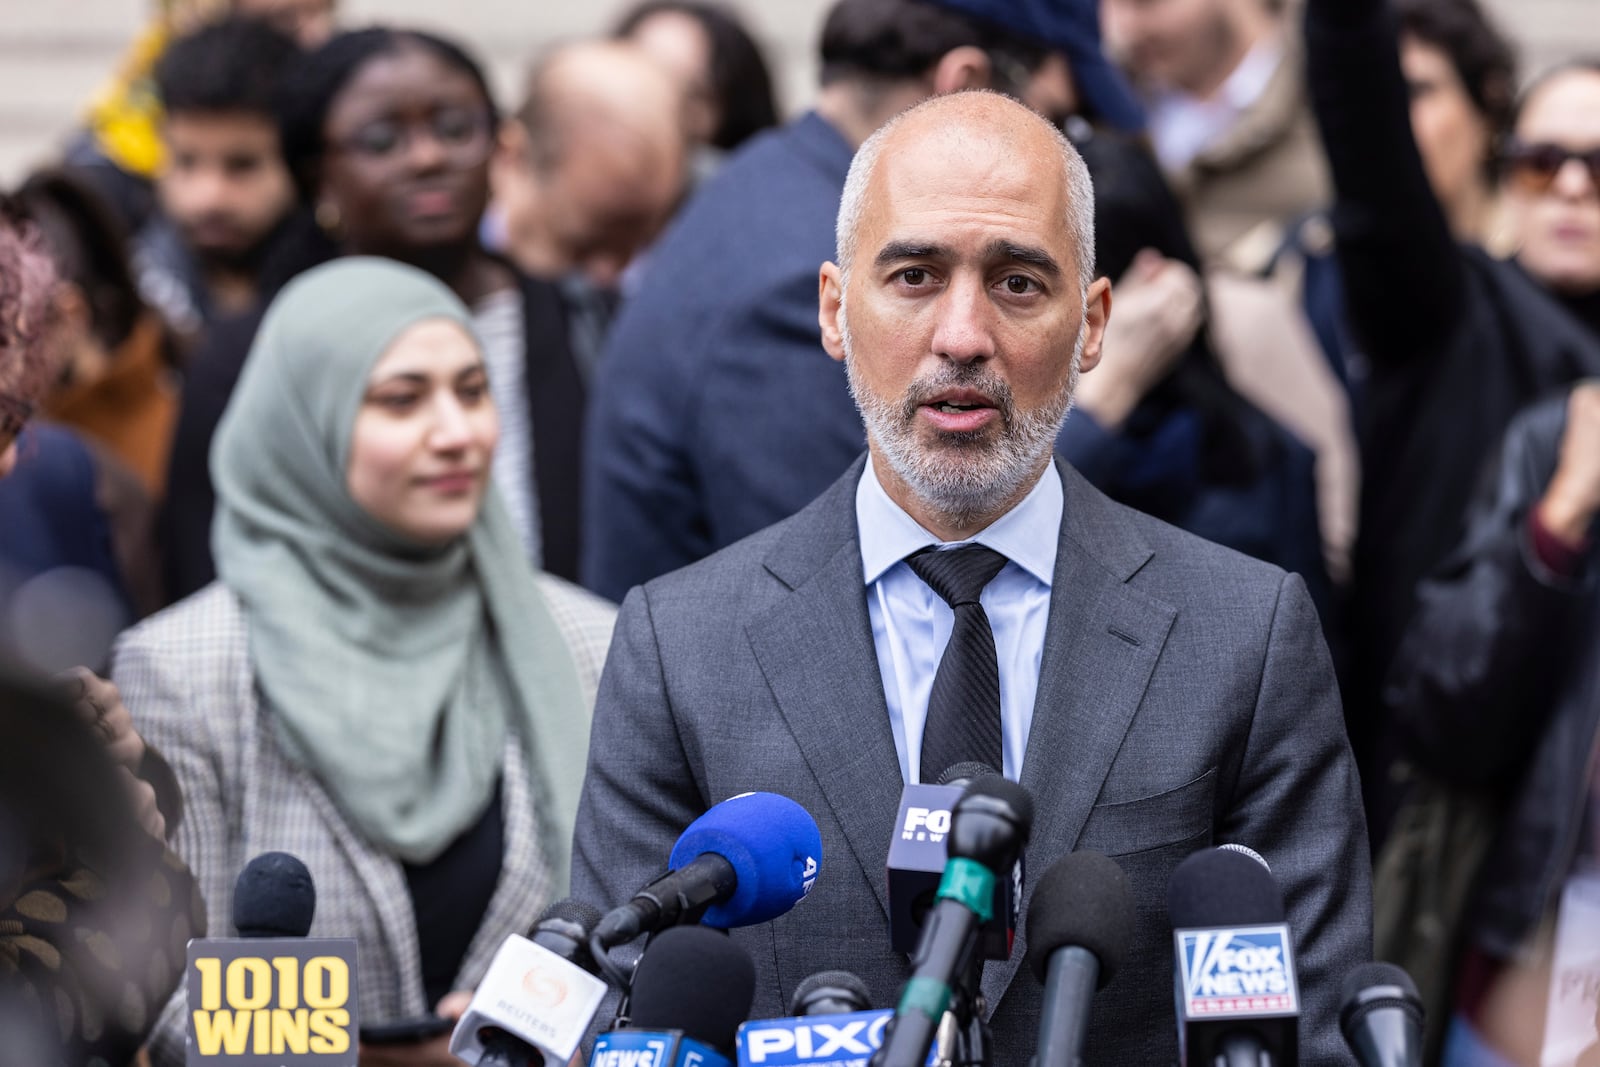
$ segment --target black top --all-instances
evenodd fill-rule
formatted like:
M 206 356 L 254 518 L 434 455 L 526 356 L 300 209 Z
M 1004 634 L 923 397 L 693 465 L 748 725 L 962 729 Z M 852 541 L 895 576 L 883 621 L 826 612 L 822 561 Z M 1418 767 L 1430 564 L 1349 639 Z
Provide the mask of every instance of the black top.
M 568 342 L 566 312 L 557 286 L 518 274 L 524 313 L 524 342 L 527 358 L 527 388 L 544 570 L 575 581 L 578 576 L 579 479 L 586 392 Z M 258 310 L 212 324 L 187 368 L 182 401 L 169 462 L 167 492 L 160 519 L 166 586 L 170 599 L 177 600 L 204 587 L 216 577 L 210 535 L 216 500 L 210 477 L 209 454 L 212 440 L 265 313 Z
M 1600 589 L 1595 580 L 1596 550 L 1588 550 L 1575 574 L 1561 575 L 1547 569 L 1533 544 L 1527 517 L 1555 472 L 1566 421 L 1566 395 L 1557 393 L 1517 418 L 1508 432 L 1497 462 L 1468 516 L 1465 541 L 1419 590 L 1418 607 L 1391 674 L 1388 696 L 1414 756 L 1451 784 L 1486 792 L 1496 801 L 1502 821 L 1496 839 L 1477 876 L 1467 922 L 1475 946 L 1497 960 L 1511 959 L 1556 900 L 1585 843 L 1581 830 L 1591 805 L 1591 756 L 1600 727 L 1600 658 L 1592 653 L 1600 642 Z
M 1410 129 L 1408 93 L 1399 65 L 1396 28 L 1385 0 L 1309 0 L 1306 21 L 1309 80 L 1337 193 L 1332 217 L 1351 328 L 1370 367 L 1359 431 L 1363 460 L 1360 524 L 1354 558 L 1354 589 L 1350 608 L 1352 668 L 1344 690 L 1353 743 L 1369 760 L 1382 726 L 1377 714 L 1380 683 L 1413 607 L 1418 583 L 1461 539 L 1464 514 L 1489 452 L 1521 406 L 1579 377 L 1600 373 L 1600 341 L 1517 266 L 1456 243 L 1429 185 Z
M 452 990 L 454 981 L 494 893 L 501 874 L 504 845 L 504 827 L 501 786 L 497 783 L 492 799 L 479 820 L 432 861 L 421 865 L 403 865 L 416 922 L 425 994 L 430 1008 Z

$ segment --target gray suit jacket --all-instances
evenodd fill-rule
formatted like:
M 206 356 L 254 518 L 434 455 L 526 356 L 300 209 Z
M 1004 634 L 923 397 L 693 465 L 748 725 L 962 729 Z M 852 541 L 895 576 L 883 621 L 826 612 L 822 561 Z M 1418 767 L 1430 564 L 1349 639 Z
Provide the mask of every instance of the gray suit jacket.
M 1065 509 L 1036 705 L 1021 781 L 1037 802 L 1027 868 L 1037 873 L 1071 849 L 1112 855 L 1132 880 L 1138 912 L 1135 940 L 1118 976 L 1096 998 L 1085 1062 L 1133 1067 L 1171 1063 L 1176 1057 L 1171 938 L 1165 904 L 1170 873 L 1191 851 L 1232 840 L 1263 853 L 1285 894 L 1303 994 L 1302 1064 L 1351 1064 L 1337 1028 L 1337 998 L 1344 973 L 1371 957 L 1369 862 L 1357 777 L 1345 736 L 1337 688 L 1316 616 L 1301 580 L 1113 503 L 1064 465 Z M 892 1007 L 909 966 L 888 944 L 885 866 L 902 783 L 869 625 L 854 506 L 861 461 L 805 511 L 692 566 L 632 590 L 622 608 L 601 683 L 575 843 L 574 896 L 613 906 L 661 871 L 677 834 L 710 805 L 749 789 L 786 793 L 816 816 L 825 849 L 820 879 L 808 899 L 774 923 L 736 932 L 758 966 L 754 1017 L 782 1016 L 795 985 L 814 972 L 842 967 L 864 978 L 878 1006 Z M 1026 944 L 1020 929 L 1011 961 L 985 967 L 998 1064 L 1025 1064 L 1035 1047 L 1041 987 L 1018 967 Z

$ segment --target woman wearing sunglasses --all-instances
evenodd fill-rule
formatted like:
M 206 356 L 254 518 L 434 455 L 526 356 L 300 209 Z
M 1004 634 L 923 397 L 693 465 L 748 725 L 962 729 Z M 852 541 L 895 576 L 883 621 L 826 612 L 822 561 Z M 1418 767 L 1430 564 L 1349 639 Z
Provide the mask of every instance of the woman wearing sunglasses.
M 1374 795 L 1392 787 L 1388 767 L 1398 747 L 1380 697 L 1383 680 L 1414 605 L 1417 585 L 1459 541 L 1466 509 L 1488 455 L 1517 411 L 1535 398 L 1600 370 L 1600 334 L 1582 309 L 1600 287 L 1600 241 L 1580 237 L 1600 225 L 1600 193 L 1586 167 L 1565 162 L 1543 189 L 1533 178 L 1550 145 L 1582 152 L 1600 145 L 1595 105 L 1584 106 L 1600 76 L 1576 71 L 1541 81 L 1512 114 L 1512 150 L 1501 171 L 1519 256 L 1505 261 L 1456 236 L 1417 147 L 1430 133 L 1418 119 L 1400 61 L 1390 0 L 1307 0 L 1306 32 L 1312 96 L 1334 180 L 1333 227 L 1345 297 L 1345 325 L 1359 356 L 1348 364 L 1363 462 L 1360 515 L 1348 618 L 1351 659 L 1344 686 L 1347 718 L 1367 784 L 1374 843 L 1382 841 L 1394 799 Z M 1459 17 L 1483 20 L 1475 0 L 1452 0 Z

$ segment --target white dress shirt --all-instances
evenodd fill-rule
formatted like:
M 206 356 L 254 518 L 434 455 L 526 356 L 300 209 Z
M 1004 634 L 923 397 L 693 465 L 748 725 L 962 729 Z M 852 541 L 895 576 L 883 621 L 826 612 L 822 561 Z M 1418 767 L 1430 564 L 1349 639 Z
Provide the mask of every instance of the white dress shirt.
M 1150 137 L 1158 158 L 1167 171 L 1181 170 L 1231 129 L 1260 99 L 1283 59 L 1283 48 L 1275 42 L 1268 41 L 1257 45 L 1243 59 L 1215 94 L 1205 100 L 1180 91 L 1161 92 L 1151 101 L 1148 109 Z
M 903 560 L 913 552 L 930 545 L 945 549 L 976 542 L 1003 554 L 1009 561 L 979 596 L 993 630 L 999 665 L 1004 775 L 1018 780 L 1030 732 L 1046 630 L 1064 500 L 1059 474 L 1051 464 L 1021 503 L 968 541 L 943 544 L 886 495 L 869 458 L 856 492 L 856 509 L 869 616 L 892 730 L 903 777 L 907 783 L 921 782 L 924 769 L 932 780 L 947 768 L 919 768 L 920 754 L 932 684 L 953 627 L 953 610 Z

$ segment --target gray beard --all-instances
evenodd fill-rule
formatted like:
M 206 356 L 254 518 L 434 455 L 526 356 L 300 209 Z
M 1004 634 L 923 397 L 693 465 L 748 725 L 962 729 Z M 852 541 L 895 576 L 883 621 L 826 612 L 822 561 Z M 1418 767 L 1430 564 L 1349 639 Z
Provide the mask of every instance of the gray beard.
M 1009 384 L 980 364 L 945 364 L 941 373 L 913 381 L 897 403 L 874 395 L 859 379 L 852 338 L 843 307 L 838 318 L 849 388 L 877 453 L 924 507 L 949 527 L 968 528 L 1018 498 L 1053 452 L 1055 441 L 1068 414 L 1077 385 L 1087 329 L 1079 329 L 1066 389 L 1046 406 L 1028 411 L 1017 411 Z M 998 438 L 986 441 L 980 435 L 942 434 L 940 444 L 930 449 L 917 438 L 917 409 L 930 398 L 951 387 L 974 388 L 993 400 L 1000 411 L 1002 428 Z

